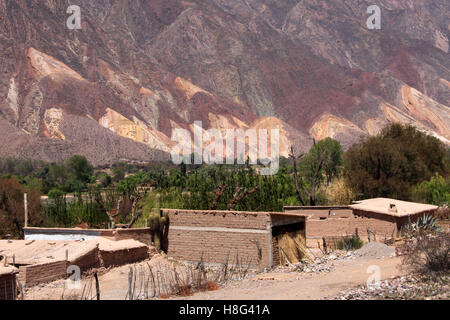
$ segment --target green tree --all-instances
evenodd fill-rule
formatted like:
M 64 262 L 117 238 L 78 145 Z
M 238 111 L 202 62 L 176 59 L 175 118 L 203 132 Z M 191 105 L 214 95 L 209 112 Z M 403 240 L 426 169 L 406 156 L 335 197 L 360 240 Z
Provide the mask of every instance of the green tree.
M 350 148 L 345 155 L 344 175 L 347 185 L 353 190 L 357 197 L 373 198 L 378 197 L 387 197 L 407 200 L 411 199 L 411 188 L 415 185 L 430 178 L 436 172 L 444 176 L 448 175 L 448 154 L 446 146 L 436 138 L 427 135 L 408 125 L 393 124 L 387 127 L 377 136 L 364 139 Z
M 89 162 L 84 156 L 76 155 L 74 156 L 73 156 L 67 160 L 66 164 L 68 171 L 75 179 L 80 181 L 85 184 L 90 182 L 94 171 L 92 166 Z

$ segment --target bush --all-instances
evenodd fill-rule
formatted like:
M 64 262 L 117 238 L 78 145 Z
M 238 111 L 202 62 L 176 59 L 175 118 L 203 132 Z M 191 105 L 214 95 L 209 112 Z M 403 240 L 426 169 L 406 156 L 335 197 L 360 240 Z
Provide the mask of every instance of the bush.
M 363 245 L 363 241 L 356 235 L 351 236 L 353 237 L 344 237 L 340 240 L 337 243 L 337 249 L 341 250 L 345 250 L 347 251 L 360 249 Z
M 425 181 L 414 187 L 412 191 L 412 199 L 418 202 L 422 202 L 436 205 L 441 206 L 448 206 L 450 203 L 450 176 L 445 179 L 437 173 L 429 181 Z
M 403 255 L 402 262 L 403 268 L 416 272 L 423 276 L 430 277 L 434 279 L 449 275 L 450 269 L 450 238 L 448 233 L 444 232 L 429 232 L 424 230 L 420 230 L 415 232 L 410 238 L 406 240 L 400 249 Z

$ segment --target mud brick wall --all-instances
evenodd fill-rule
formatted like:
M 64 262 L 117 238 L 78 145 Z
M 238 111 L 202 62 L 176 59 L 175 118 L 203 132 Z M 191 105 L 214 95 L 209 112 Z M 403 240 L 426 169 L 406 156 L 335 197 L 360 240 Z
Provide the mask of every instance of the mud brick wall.
M 52 281 L 67 277 L 67 263 L 64 259 L 63 261 L 25 266 L 21 266 L 19 269 L 19 281 L 25 286 L 29 287 L 38 284 Z
M 16 295 L 17 291 L 16 286 L 16 274 L 3 274 L 5 275 L 0 275 L 0 300 L 16 300 Z
M 100 266 L 99 253 L 99 249 L 97 245 L 97 248 L 86 254 L 74 260 L 71 260 L 69 255 L 70 264 L 78 266 L 82 272 L 88 271 L 89 269 L 98 267 Z
M 357 228 L 361 239 L 366 242 L 368 241 L 368 229 L 375 234 L 378 240 L 383 240 L 385 237 L 389 239 L 392 235 L 397 236 L 397 221 L 394 217 L 375 215 L 371 213 L 362 213 L 359 215 L 355 213 L 354 215 L 347 217 L 340 217 L 336 218 L 332 217 L 323 220 L 311 218 L 307 219 L 306 224 L 306 228 L 307 246 L 312 247 L 318 247 L 317 240 L 321 243 L 322 237 L 328 237 L 343 236 L 355 234 Z
M 118 229 L 114 231 L 114 240 L 117 241 L 129 239 L 132 239 L 143 243 L 147 245 L 152 245 L 151 239 L 150 228 L 138 228 L 134 229 Z
M 241 261 L 249 262 L 255 268 L 259 263 L 258 243 L 262 253 L 261 266 L 270 266 L 272 262 L 272 239 L 270 225 L 271 221 L 270 213 L 241 212 L 225 211 L 179 210 L 162 209 L 169 214 L 168 255 L 180 260 L 195 261 L 202 259 L 207 263 L 224 263 L 228 257 L 230 264 L 235 264 L 237 255 Z
M 147 246 L 130 249 L 119 250 L 113 251 L 106 251 L 100 250 L 99 254 L 99 258 L 101 266 L 106 268 L 112 266 L 118 266 L 132 263 L 141 261 L 147 259 L 149 256 L 149 250 Z
M 277 237 L 272 237 L 272 247 L 273 261 L 273 265 L 279 265 L 281 262 L 280 258 L 279 245 Z

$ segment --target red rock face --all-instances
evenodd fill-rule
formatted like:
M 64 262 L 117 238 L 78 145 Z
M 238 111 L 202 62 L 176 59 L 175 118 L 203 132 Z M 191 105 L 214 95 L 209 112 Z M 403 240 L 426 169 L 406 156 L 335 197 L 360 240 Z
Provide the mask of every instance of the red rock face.
M 443 4 L 420 1 L 381 1 L 382 30 L 367 30 L 366 25 L 368 2 L 351 0 L 344 5 L 337 2 L 310 0 L 303 1 L 233 0 L 136 0 L 78 1 L 82 15 L 82 30 L 68 30 L 66 26 L 68 1 L 34 0 L 5 0 L 0 3 L 0 126 L 3 135 L 0 156 L 22 156 L 54 161 L 64 159 L 73 154 L 85 154 L 94 164 L 104 164 L 123 159 L 135 160 L 168 159 L 172 130 L 179 127 L 192 130 L 193 121 L 202 121 L 205 129 L 281 127 L 283 145 L 295 145 L 300 149 L 307 149 L 313 140 L 331 136 L 347 147 L 362 135 L 375 134 L 385 125 L 394 121 L 411 123 L 449 143 L 450 137 L 450 60 L 448 54 L 448 7 Z

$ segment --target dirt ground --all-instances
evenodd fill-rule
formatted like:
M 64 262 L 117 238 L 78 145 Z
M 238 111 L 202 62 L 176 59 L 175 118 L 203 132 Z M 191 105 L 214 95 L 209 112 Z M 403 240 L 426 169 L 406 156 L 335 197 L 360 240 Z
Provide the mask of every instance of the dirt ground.
M 379 266 L 381 271 L 381 280 L 389 279 L 394 276 L 400 275 L 403 273 L 397 268 L 400 262 L 400 258 L 386 258 L 362 261 L 348 260 L 340 260 L 336 261 L 334 270 L 328 273 L 322 273 L 318 274 L 310 273 L 266 273 L 241 281 L 238 283 L 233 283 L 218 291 L 199 293 L 185 299 L 242 300 L 317 300 L 336 295 L 343 289 L 359 285 L 364 284 L 371 275 L 367 271 L 368 267 L 374 265 Z
M 232 281 L 217 291 L 201 292 L 189 297 L 179 298 L 201 300 L 207 299 L 218 300 L 308 300 L 324 299 L 337 295 L 341 290 L 351 288 L 365 283 L 371 275 L 368 271 L 369 266 L 378 266 L 381 271 L 381 280 L 404 274 L 398 267 L 401 259 L 397 257 L 375 259 L 337 260 L 333 262 L 334 266 L 331 272 L 327 273 L 272 272 L 255 275 L 240 281 Z M 99 276 L 101 300 L 121 300 L 125 299 L 128 287 L 128 274 L 131 264 L 109 270 Z M 51 300 L 60 299 L 64 285 L 64 279 L 32 288 L 26 292 L 25 299 L 30 300 Z M 147 263 L 153 264 L 164 263 L 165 259 L 160 257 Z M 69 296 L 75 292 L 66 290 L 65 297 Z M 136 265 L 145 265 L 147 261 Z

